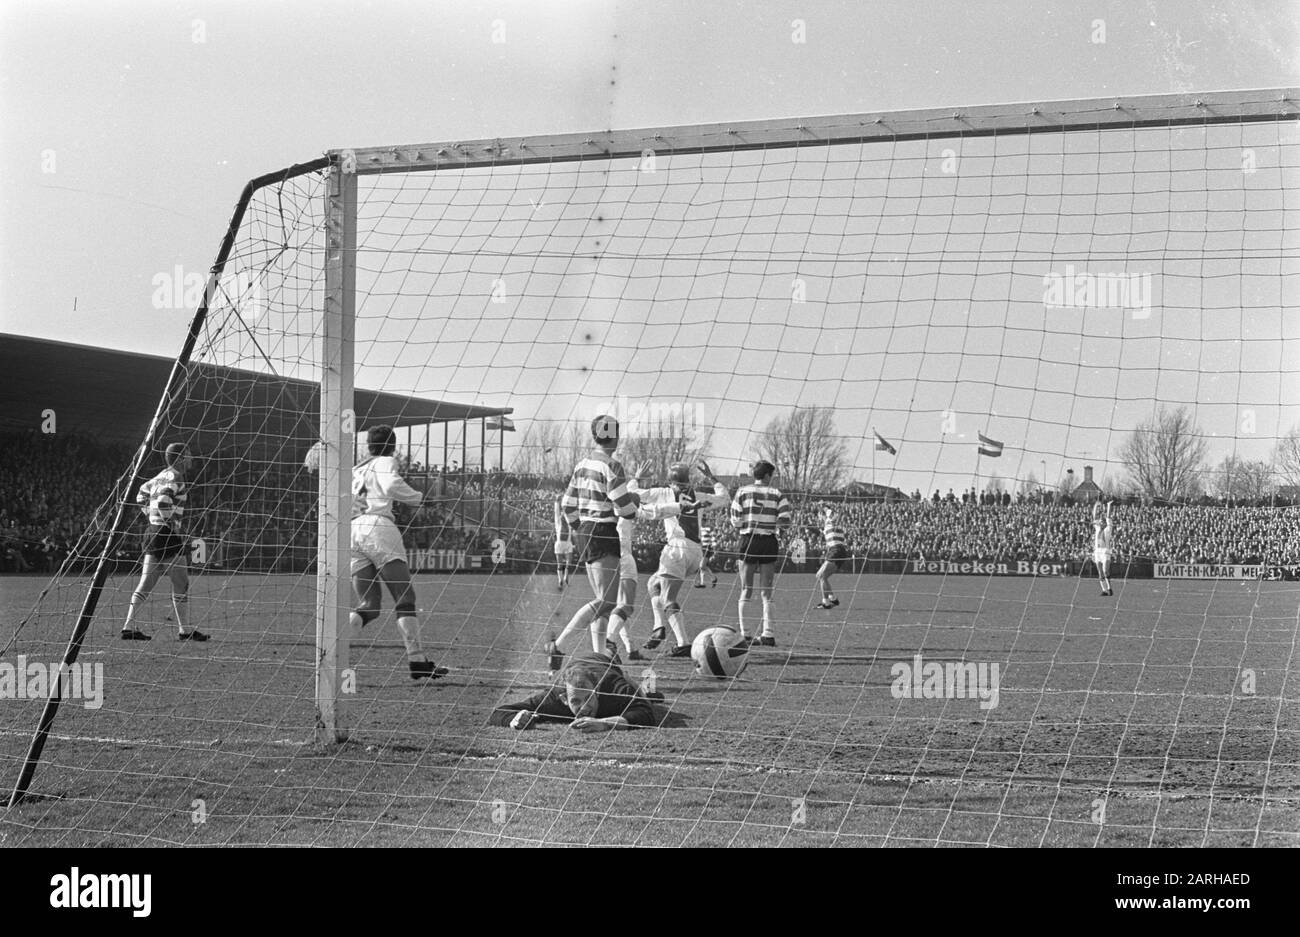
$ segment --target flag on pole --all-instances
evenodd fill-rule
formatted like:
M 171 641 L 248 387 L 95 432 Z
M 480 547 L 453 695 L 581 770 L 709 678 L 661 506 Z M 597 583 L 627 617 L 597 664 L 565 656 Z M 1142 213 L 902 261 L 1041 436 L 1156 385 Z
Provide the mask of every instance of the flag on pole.
M 980 456 L 996 457 L 1000 457 L 1003 449 L 1003 443 L 998 441 L 993 440 L 982 434 L 978 434 L 979 442 L 978 452 Z
M 897 451 L 895 447 L 887 441 L 877 432 L 873 428 L 873 434 L 875 438 L 875 450 L 887 452 L 892 455 L 896 455 Z
M 486 421 L 485 425 L 487 430 L 499 430 L 509 432 L 515 431 L 515 426 L 512 420 L 503 416 L 497 417 L 489 417 Z

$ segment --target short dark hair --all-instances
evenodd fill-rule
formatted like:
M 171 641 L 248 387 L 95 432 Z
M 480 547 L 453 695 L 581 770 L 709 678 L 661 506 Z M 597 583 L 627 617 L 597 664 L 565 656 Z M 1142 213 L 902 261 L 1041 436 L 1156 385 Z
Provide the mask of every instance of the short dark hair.
M 758 460 L 751 466 L 751 474 L 756 479 L 762 479 L 769 478 L 775 473 L 775 466 L 771 463 L 765 460 Z
M 175 442 L 168 445 L 165 450 L 165 459 L 169 467 L 172 466 L 186 454 L 187 448 L 184 443 Z
M 391 456 L 395 453 L 396 445 L 396 435 L 392 427 L 386 424 L 369 428 L 367 435 L 367 447 L 371 456 Z
M 591 429 L 593 439 L 600 445 L 612 445 L 618 443 L 620 432 L 618 420 L 610 415 L 603 414 L 592 420 Z

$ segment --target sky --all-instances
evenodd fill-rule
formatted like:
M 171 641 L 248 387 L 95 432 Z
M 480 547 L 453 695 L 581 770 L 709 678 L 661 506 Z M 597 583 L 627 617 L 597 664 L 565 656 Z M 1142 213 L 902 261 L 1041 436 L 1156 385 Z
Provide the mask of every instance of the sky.
M 632 169 L 481 173 L 419 189 L 389 176 L 362 189 L 375 224 L 362 272 L 361 333 L 368 341 L 358 384 L 515 408 L 521 431 L 531 418 L 575 419 L 597 406 L 688 408 L 712 429 L 721 471 L 745 464 L 759 428 L 792 404 L 833 404 L 858 477 L 923 490 L 970 485 L 976 431 L 1008 443 L 995 469 L 1005 478 L 1060 474 L 1087 461 L 1107 475 L 1124 432 L 1161 403 L 1191 405 L 1218 458 L 1230 451 L 1261 459 L 1277 435 L 1296 422 L 1298 329 L 1280 314 L 1297 297 L 1283 273 L 1295 273 L 1295 206 L 1281 204 L 1282 185 L 1296 182 L 1295 126 L 1202 133 L 1083 134 L 1069 141 L 967 141 L 955 178 L 943 177 L 939 142 L 857 153 L 841 147 L 757 161 L 673 159 L 653 185 L 619 183 Z M 158 284 L 208 270 L 242 185 L 251 177 L 341 147 L 1125 95 L 1300 85 L 1300 5 L 1278 2 L 530 3 L 76 3 L 0 1 L 0 140 L 9 159 L 0 180 L 0 331 L 171 356 L 179 349 L 192 311 L 180 298 L 160 303 Z M 1043 276 L 1117 252 L 1130 260 L 1101 270 L 1154 277 L 1154 311 L 1043 309 Z M 382 254 L 385 224 L 424 232 L 418 256 Z M 586 238 L 604 242 L 601 262 L 557 265 L 552 253 L 587 249 Z M 886 464 L 871 453 L 872 427 L 901 448 Z M 809 310 L 790 306 L 793 278 L 806 282 Z M 497 279 L 510 287 L 509 304 L 484 301 Z M 1244 149 L 1258 156 L 1260 172 L 1241 182 Z M 260 326 L 286 335 L 282 316 Z M 533 197 L 494 202 L 500 190 Z

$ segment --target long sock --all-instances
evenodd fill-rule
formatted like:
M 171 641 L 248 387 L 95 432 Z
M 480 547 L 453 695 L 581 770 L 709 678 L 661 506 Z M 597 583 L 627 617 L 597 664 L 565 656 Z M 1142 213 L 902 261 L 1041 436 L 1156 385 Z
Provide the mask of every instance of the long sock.
M 669 622 L 672 628 L 678 646 L 686 645 L 690 643 L 687 638 L 684 622 L 684 614 L 679 610 L 672 613 L 669 617 Z
M 747 603 L 751 600 L 744 598 L 738 599 L 738 612 L 739 630 L 742 637 L 746 636 L 745 615 L 745 610 Z
M 188 595 L 184 593 L 173 593 L 172 598 L 172 602 L 179 631 L 184 634 L 187 631 L 188 621 Z
M 771 598 L 766 596 L 761 597 L 762 607 L 762 621 L 763 619 L 762 632 L 762 636 L 770 636 L 774 633 L 772 632 L 771 609 Z
M 605 647 L 607 618 L 603 616 L 597 618 L 593 618 L 590 627 L 591 642 L 593 651 L 597 653 L 605 653 Z
M 421 648 L 421 627 L 418 618 L 411 616 L 398 617 L 398 627 L 403 639 L 409 661 L 426 661 L 427 657 Z
M 660 630 L 665 629 L 664 610 L 664 601 L 661 595 L 656 594 L 651 596 L 651 608 L 653 616 L 655 629 Z
M 122 630 L 127 631 L 132 629 L 132 624 L 139 608 L 148 596 L 136 590 L 132 595 L 127 615 Z
M 591 602 L 580 607 L 562 631 L 555 641 L 557 648 L 572 634 L 580 629 L 589 628 L 595 616 L 596 609 Z
M 632 650 L 632 644 L 627 620 L 621 616 L 615 615 L 610 618 L 610 627 L 608 637 L 612 639 L 616 634 L 625 649 L 629 654 Z
M 623 635 L 623 631 L 626 621 L 619 612 L 615 612 L 610 615 L 608 622 L 607 639 L 617 641 Z

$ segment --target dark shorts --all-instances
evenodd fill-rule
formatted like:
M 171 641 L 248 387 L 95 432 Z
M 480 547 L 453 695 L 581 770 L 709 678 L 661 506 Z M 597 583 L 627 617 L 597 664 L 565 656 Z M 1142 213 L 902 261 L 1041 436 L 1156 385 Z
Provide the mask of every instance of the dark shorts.
M 603 523 L 583 522 L 576 531 L 574 537 L 574 557 L 577 562 L 585 564 L 594 562 L 606 556 L 616 559 L 621 558 L 621 545 L 618 535 L 616 523 Z
M 840 563 L 850 558 L 850 554 L 846 546 L 842 545 L 838 545 L 828 549 L 823 561 L 833 563 L 838 567 Z
M 774 535 L 756 534 L 744 534 L 740 538 L 737 550 L 739 561 L 753 564 L 774 563 L 778 560 L 778 546 L 777 539 Z
M 144 536 L 143 545 L 143 554 L 159 560 L 171 560 L 182 556 L 188 559 L 189 551 L 189 540 L 169 527 L 151 525 Z

